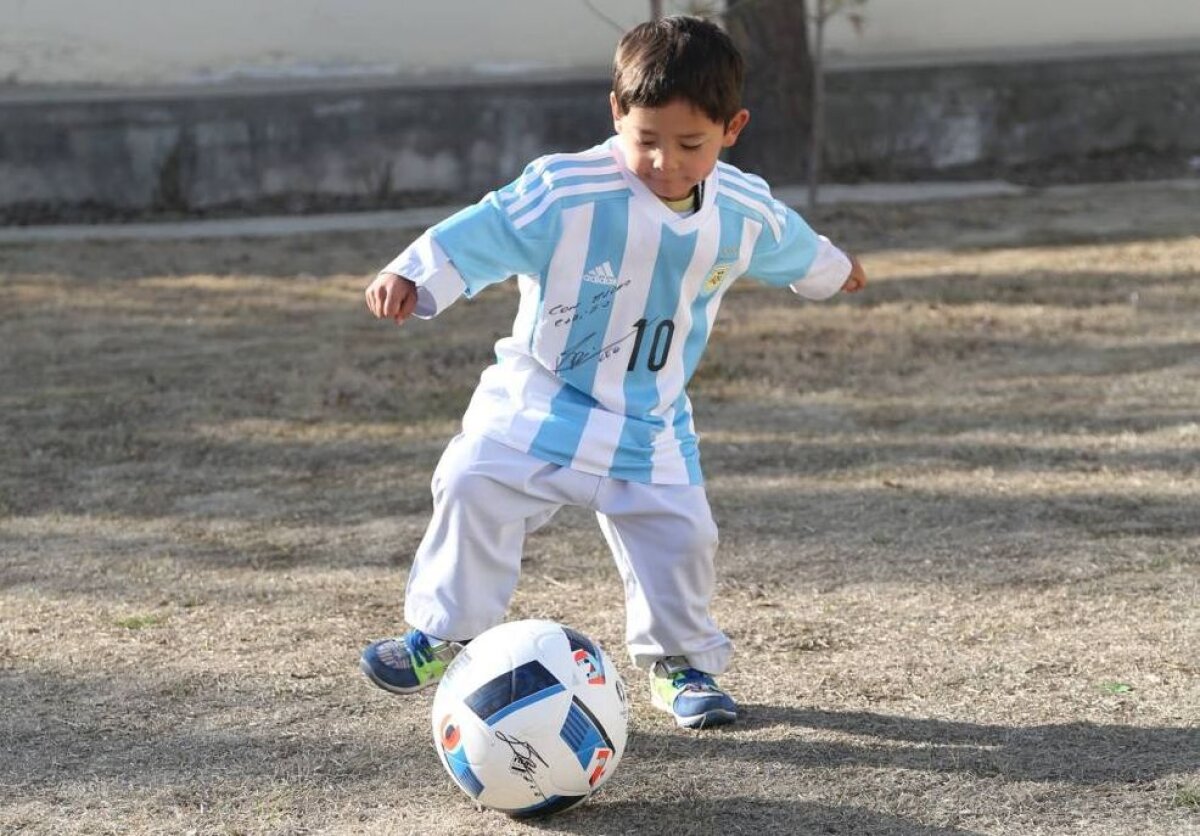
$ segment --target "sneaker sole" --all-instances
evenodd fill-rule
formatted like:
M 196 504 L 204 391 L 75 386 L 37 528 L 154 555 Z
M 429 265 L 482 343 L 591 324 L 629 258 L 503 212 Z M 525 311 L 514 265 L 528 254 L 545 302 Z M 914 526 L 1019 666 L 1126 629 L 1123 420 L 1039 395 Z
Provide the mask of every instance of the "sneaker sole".
M 684 717 L 676 716 L 676 722 L 679 727 L 696 730 L 733 724 L 737 719 L 737 713 L 722 709 L 715 709 L 703 714 L 692 717 Z
M 381 689 L 395 694 L 404 695 L 416 693 L 437 683 L 441 678 L 432 679 L 422 684 L 412 687 L 405 688 L 388 683 L 377 676 L 365 658 L 360 658 L 360 669 L 370 682 Z
M 652 691 L 651 700 L 651 705 L 657 709 L 671 715 L 675 718 L 677 726 L 694 730 L 699 729 L 710 728 L 731 724 L 737 721 L 737 712 L 723 709 L 714 709 L 699 715 L 685 716 L 677 715 L 672 709 L 659 699 L 657 693 Z

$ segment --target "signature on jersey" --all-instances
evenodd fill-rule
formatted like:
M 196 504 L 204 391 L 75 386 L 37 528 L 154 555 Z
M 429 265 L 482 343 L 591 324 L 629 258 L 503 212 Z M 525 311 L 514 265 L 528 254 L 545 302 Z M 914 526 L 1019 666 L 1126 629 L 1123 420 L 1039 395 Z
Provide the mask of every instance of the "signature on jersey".
M 592 295 L 586 302 L 582 301 L 572 305 L 556 304 L 547 309 L 546 313 L 547 319 L 552 318 L 552 327 L 565 327 L 598 311 L 610 308 L 617 292 L 632 283 L 629 279 L 621 283 L 602 290 Z
M 646 325 L 656 322 L 658 318 L 653 320 L 639 321 L 639 325 L 625 335 L 613 340 L 597 349 L 595 345 L 597 334 L 593 331 L 570 346 L 566 347 L 560 355 L 554 369 L 556 373 L 574 369 L 593 360 L 599 363 L 621 353 L 624 343 L 637 336 Z

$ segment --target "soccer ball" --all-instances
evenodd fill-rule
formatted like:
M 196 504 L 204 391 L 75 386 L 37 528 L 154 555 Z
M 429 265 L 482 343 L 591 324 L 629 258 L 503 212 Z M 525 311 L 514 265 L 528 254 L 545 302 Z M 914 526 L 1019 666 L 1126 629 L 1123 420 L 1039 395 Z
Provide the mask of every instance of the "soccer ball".
M 432 732 L 439 758 L 457 785 L 481 805 L 518 817 L 551 815 L 581 803 L 611 778 L 626 745 L 628 714 L 626 690 L 621 678 L 599 645 L 579 632 L 552 621 L 526 620 L 498 625 L 472 640 L 447 668 L 433 701 Z

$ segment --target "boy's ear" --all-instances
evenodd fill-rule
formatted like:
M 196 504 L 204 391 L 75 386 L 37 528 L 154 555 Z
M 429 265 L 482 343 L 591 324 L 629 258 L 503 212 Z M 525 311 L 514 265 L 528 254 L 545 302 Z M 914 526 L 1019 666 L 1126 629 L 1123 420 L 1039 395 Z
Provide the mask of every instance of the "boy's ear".
M 614 92 L 610 92 L 610 105 L 613 121 L 615 131 L 619 132 L 619 122 L 622 116 L 618 101 Z
M 741 132 L 749 122 L 750 114 L 748 110 L 743 108 L 736 113 L 730 120 L 725 127 L 722 143 L 722 147 L 732 147 L 737 141 Z

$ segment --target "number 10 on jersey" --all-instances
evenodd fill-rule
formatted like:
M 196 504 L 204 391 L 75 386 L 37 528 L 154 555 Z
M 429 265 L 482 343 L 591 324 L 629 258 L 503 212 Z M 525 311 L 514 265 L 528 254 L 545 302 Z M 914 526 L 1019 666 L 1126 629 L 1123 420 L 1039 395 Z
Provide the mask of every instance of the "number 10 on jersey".
M 670 319 L 663 319 L 654 327 L 646 356 L 646 367 L 653 372 L 657 372 L 665 366 L 674 332 L 674 322 Z M 626 371 L 634 371 L 639 361 L 643 347 L 649 323 L 647 319 L 643 318 L 635 321 L 635 339 Z

